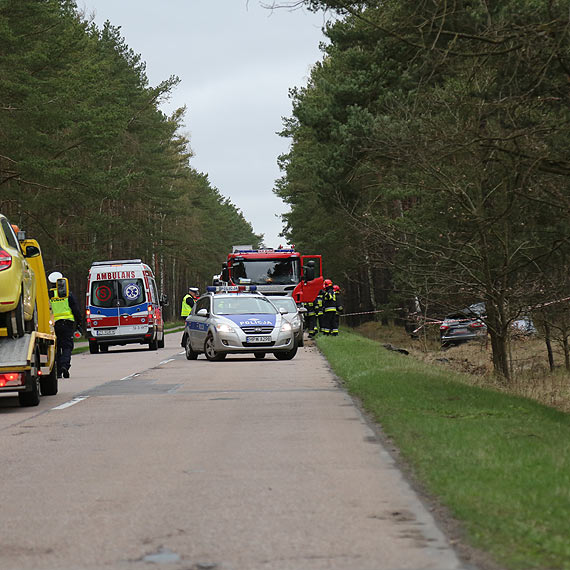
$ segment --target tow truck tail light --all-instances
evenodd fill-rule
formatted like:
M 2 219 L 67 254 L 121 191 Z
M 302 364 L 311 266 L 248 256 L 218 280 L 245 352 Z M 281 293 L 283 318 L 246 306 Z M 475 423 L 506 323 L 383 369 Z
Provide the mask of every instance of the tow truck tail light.
M 12 257 L 7 251 L 2 248 L 0 248 L 0 271 L 10 268 L 12 264 Z
M 24 373 L 18 372 L 14 373 L 6 373 L 0 374 L 0 387 L 15 386 L 24 386 Z

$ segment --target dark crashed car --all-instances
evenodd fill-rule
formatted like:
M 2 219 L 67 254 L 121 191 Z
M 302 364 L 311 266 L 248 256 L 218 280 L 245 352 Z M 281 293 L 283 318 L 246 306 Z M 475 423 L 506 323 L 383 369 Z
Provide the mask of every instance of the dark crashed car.
M 487 328 L 481 314 L 467 310 L 457 312 L 446 316 L 440 327 L 440 339 L 443 346 L 457 345 L 464 342 L 475 340 L 480 340 L 486 338 L 487 332 Z

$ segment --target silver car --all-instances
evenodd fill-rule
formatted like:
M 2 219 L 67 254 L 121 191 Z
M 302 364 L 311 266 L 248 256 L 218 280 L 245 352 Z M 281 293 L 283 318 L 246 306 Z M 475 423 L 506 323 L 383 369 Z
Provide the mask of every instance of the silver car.
M 482 317 L 466 311 L 452 314 L 447 316 L 441 324 L 440 329 L 440 338 L 442 346 L 456 345 L 471 340 L 484 339 L 487 334 L 487 328 Z
M 268 298 L 278 309 L 283 309 L 288 311 L 282 315 L 291 324 L 297 346 L 300 347 L 304 346 L 303 331 L 304 333 L 303 318 L 301 313 L 306 311 L 306 309 L 302 307 L 298 307 L 292 296 L 272 296 L 268 296 Z
M 186 338 L 185 349 L 187 359 L 194 360 L 203 352 L 209 361 L 223 360 L 229 353 L 253 353 L 256 358 L 264 358 L 267 353 L 273 353 L 278 360 L 289 360 L 295 356 L 297 349 L 291 324 L 283 317 L 284 310 L 279 311 L 263 294 L 252 292 L 228 291 L 229 288 L 210 287 L 217 291 L 210 291 L 198 299 L 186 320 L 185 329 Z

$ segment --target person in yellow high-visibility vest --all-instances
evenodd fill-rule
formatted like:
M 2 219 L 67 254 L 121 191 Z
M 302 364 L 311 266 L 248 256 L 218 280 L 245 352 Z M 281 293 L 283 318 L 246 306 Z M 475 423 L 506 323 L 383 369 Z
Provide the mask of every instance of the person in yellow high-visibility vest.
M 57 372 L 58 377 L 70 378 L 69 370 L 71 366 L 71 356 L 74 343 L 73 339 L 75 330 L 80 328 L 81 319 L 81 315 L 78 304 L 73 295 L 69 290 L 67 279 L 63 277 L 60 272 L 53 272 L 48 277 L 49 282 L 53 284 L 54 288 L 50 289 L 50 302 L 55 322 L 54 326 L 57 340 L 57 352 L 56 356 Z
M 181 306 L 181 317 L 184 321 L 190 313 L 193 306 L 195 302 L 198 297 L 199 289 L 194 287 L 190 287 L 187 294 L 183 298 Z
M 195 303 L 199 296 L 199 289 L 195 287 L 190 287 L 187 294 L 185 296 L 182 301 L 181 308 L 181 318 L 184 322 L 192 310 Z M 186 331 L 184 331 L 181 342 L 181 346 L 186 347 L 186 337 L 187 339 Z

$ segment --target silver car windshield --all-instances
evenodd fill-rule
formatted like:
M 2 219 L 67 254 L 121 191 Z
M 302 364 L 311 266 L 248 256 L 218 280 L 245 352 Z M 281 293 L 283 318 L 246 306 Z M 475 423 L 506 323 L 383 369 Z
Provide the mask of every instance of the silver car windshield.
M 277 310 L 268 300 L 262 297 L 240 297 L 236 295 L 231 297 L 214 298 L 213 305 L 213 313 L 220 315 L 251 314 L 276 314 Z

